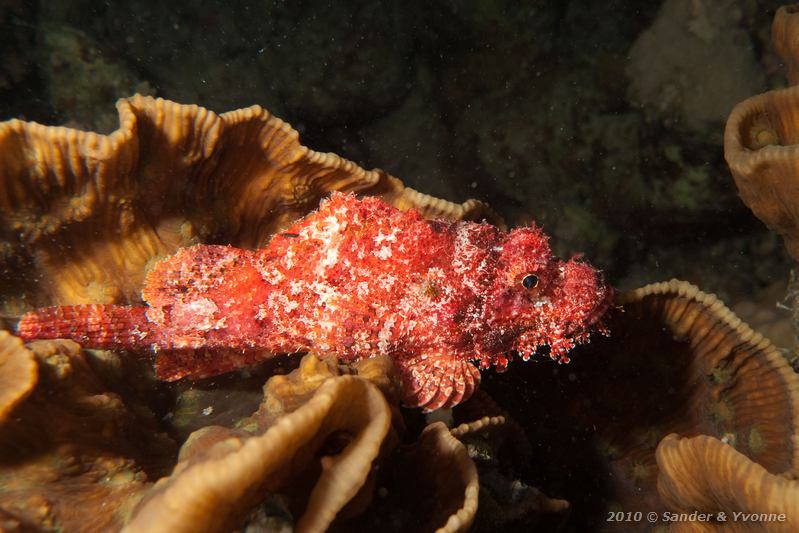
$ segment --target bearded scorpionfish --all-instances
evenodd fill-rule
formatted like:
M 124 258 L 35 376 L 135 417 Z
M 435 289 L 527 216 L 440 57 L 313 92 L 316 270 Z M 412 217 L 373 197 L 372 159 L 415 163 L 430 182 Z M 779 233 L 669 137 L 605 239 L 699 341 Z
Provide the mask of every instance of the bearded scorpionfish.
M 197 245 L 183 249 L 156 264 L 148 274 L 142 294 L 146 306 L 82 305 L 43 308 L 22 316 L 17 332 L 23 339 L 70 338 L 87 347 L 154 351 L 156 376 L 164 380 L 209 377 L 259 362 L 273 354 L 313 351 L 352 361 L 383 353 L 391 356 L 401 372 L 405 405 L 430 410 L 453 406 L 469 398 L 481 380 L 478 367 L 504 370 L 513 354 L 527 360 L 546 344 L 552 359 L 568 363 L 568 353 L 575 344 L 587 341 L 592 331 L 606 332 L 601 318 L 611 304 L 613 292 L 596 269 L 576 258 L 565 262 L 552 255 L 546 235 L 535 225 L 506 232 L 486 223 L 425 220 L 414 210 L 402 212 L 375 198 L 358 199 L 351 194 L 335 193 L 315 211 L 272 239 L 266 247 L 252 251 L 217 245 Z

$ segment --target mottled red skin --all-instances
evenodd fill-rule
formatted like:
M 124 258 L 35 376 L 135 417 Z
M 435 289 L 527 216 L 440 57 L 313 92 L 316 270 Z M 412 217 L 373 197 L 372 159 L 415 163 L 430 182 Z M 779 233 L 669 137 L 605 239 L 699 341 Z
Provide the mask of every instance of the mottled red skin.
M 25 339 L 68 337 L 88 347 L 150 349 L 157 354 L 156 369 L 160 379 L 202 378 L 255 363 L 273 354 L 315 351 L 351 361 L 382 353 L 391 355 L 402 372 L 405 404 L 431 409 L 454 406 L 469 397 L 481 379 L 474 362 L 504 370 L 512 352 L 527 360 L 540 346 L 549 345 L 551 358 L 566 363 L 573 344 L 586 341 L 592 330 L 602 329 L 601 318 L 611 303 L 612 291 L 592 267 L 577 260 L 561 261 L 551 254 L 547 237 L 536 227 L 519 228 L 506 233 L 486 223 L 427 221 L 414 211 L 401 212 L 375 198 L 357 199 L 351 195 L 336 193 L 317 210 L 276 236 L 264 249 L 249 251 L 223 246 L 199 245 L 183 249 L 161 262 L 148 274 L 143 296 L 147 306 L 130 307 L 105 305 L 45 308 L 23 316 L 17 333 Z M 525 287 L 522 280 L 530 273 L 538 278 L 534 287 Z

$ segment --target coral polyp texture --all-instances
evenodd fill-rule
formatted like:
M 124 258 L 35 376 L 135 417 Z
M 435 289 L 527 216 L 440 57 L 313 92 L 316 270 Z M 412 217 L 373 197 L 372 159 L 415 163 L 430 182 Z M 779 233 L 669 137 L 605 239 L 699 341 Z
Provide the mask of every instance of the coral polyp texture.
M 474 363 L 503 370 L 514 353 L 527 360 L 546 344 L 551 358 L 566 363 L 568 350 L 602 328 L 602 318 L 614 295 L 595 268 L 574 258 L 565 262 L 553 256 L 544 233 L 534 225 L 504 232 L 488 223 L 428 221 L 415 210 L 403 212 L 375 198 L 358 199 L 352 195 L 335 192 L 319 209 L 272 238 L 266 247 L 251 251 L 226 246 L 200 245 L 184 248 L 154 266 L 148 274 L 142 294 L 147 306 L 87 305 L 43 308 L 22 317 L 17 332 L 23 339 L 70 337 L 88 347 L 152 350 L 156 355 L 156 373 L 161 379 L 204 378 L 257 362 L 276 353 L 321 352 L 349 362 L 381 354 L 390 355 L 401 371 L 404 404 L 429 410 L 456 405 L 468 398 L 479 384 L 480 374 Z

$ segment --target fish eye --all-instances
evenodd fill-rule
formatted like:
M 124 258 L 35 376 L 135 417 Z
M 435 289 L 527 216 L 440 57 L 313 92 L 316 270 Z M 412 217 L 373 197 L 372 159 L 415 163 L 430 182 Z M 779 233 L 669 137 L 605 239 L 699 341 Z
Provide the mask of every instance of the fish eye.
M 522 285 L 527 289 L 532 289 L 538 285 L 539 279 L 535 274 L 527 274 L 522 281 Z

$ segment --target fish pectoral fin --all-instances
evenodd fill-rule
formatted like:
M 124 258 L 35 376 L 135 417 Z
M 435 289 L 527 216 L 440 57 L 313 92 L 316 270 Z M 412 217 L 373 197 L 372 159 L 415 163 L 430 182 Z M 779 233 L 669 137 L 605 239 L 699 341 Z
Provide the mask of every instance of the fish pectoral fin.
M 427 412 L 442 408 L 450 408 L 468 399 L 479 385 L 480 381 L 480 374 L 478 369 L 464 357 L 460 355 L 442 354 L 433 354 L 407 357 L 397 361 L 403 382 L 403 403 L 409 407 L 420 407 Z

